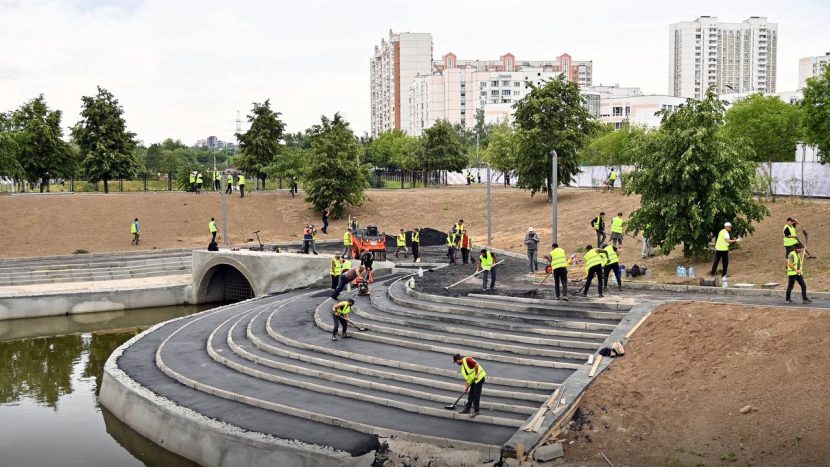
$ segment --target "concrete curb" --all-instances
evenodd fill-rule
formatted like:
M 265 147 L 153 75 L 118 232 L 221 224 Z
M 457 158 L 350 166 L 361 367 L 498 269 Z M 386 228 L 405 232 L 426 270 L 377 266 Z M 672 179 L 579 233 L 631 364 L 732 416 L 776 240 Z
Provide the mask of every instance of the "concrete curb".
M 650 283 L 632 281 L 624 283 L 627 288 L 642 290 L 695 293 L 715 295 L 724 295 L 750 297 L 773 297 L 785 299 L 786 290 L 746 288 L 739 288 L 705 287 L 690 285 Z M 830 300 L 830 292 L 810 292 L 811 298 L 817 299 Z
M 475 294 L 471 293 L 468 297 L 479 299 L 486 299 L 532 305 L 538 305 L 554 307 L 585 308 L 596 308 L 626 311 L 630 310 L 633 306 L 619 303 L 614 304 L 604 303 L 598 303 L 570 301 L 565 304 L 560 301 L 545 299 L 537 299 L 531 298 L 496 295 Z
M 193 317 L 187 316 L 161 323 L 134 337 L 118 348 L 111 354 L 105 365 L 99 400 L 115 417 L 153 442 L 181 456 L 205 466 L 236 466 L 267 467 L 275 465 L 300 465 L 322 467 L 335 463 L 350 467 L 369 467 L 374 460 L 374 451 L 359 457 L 353 457 L 347 453 L 329 448 L 247 431 L 226 423 L 211 419 L 156 394 L 139 384 L 118 367 L 117 361 L 125 351 L 140 339 L 166 325 Z M 207 315 L 228 309 L 223 307 L 202 313 Z
M 402 341 L 391 337 L 386 337 L 369 334 L 354 334 L 353 337 L 357 339 L 375 342 L 408 348 L 452 355 L 458 351 L 456 348 L 447 347 L 417 342 Z M 486 353 L 482 352 L 477 352 L 476 357 L 493 361 L 545 368 L 575 369 L 580 368 L 581 364 L 550 361 L 535 360 L 519 357 L 506 356 Z M 330 332 L 333 328 L 333 325 L 323 322 L 319 314 L 319 305 L 314 315 L 315 322 L 318 327 Z

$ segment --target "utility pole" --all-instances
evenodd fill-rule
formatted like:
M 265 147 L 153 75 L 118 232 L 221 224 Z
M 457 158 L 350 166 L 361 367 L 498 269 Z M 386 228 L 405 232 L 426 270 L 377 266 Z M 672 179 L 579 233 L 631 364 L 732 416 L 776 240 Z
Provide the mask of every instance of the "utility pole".
M 558 235 L 557 228 L 557 216 L 558 194 L 558 155 L 556 150 L 551 150 L 550 153 L 552 162 L 551 185 L 552 220 L 552 243 L 558 243 L 557 239 Z
M 227 247 L 228 245 L 228 227 L 227 204 L 227 196 L 226 192 L 227 184 L 227 173 L 230 172 L 226 170 L 225 174 L 222 175 L 220 186 L 221 194 L 222 225 L 223 237 L 223 245 Z
M 491 172 L 490 165 L 488 162 L 486 173 L 486 193 L 487 215 L 487 226 L 488 230 L 487 237 L 487 247 L 491 247 L 491 241 L 493 236 L 492 231 L 492 207 L 491 184 Z M 476 136 L 476 154 L 478 160 L 479 156 L 480 139 L 479 132 L 477 129 Z

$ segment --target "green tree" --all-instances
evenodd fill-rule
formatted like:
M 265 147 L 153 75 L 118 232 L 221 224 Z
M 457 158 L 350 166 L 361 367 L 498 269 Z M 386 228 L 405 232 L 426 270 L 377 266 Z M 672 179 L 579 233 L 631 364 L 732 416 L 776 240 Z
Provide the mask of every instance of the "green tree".
M 830 66 L 825 66 L 821 75 L 807 80 L 807 84 L 803 91 L 803 97 L 801 104 L 804 114 L 804 129 L 807 142 L 818 147 L 820 160 L 823 164 L 830 161 Z
M 366 162 L 376 167 L 388 168 L 395 167 L 399 167 L 393 161 L 399 158 L 406 146 L 408 137 L 401 129 L 394 129 L 380 134 L 377 138 L 373 139 L 366 147 Z
M 282 149 L 274 161 L 266 169 L 266 173 L 272 178 L 282 178 L 286 179 L 290 182 L 299 182 L 303 177 L 305 172 L 307 159 L 309 154 L 309 149 L 294 146 Z
M 731 143 L 723 136 L 724 106 L 711 89 L 703 100 L 692 99 L 675 111 L 663 114 L 661 127 L 639 139 L 633 152 L 639 162 L 637 170 L 626 176 L 625 193 L 640 195 L 640 208 L 633 212 L 627 227 L 628 231 L 643 232 L 666 255 L 678 245 L 682 245 L 684 257 L 703 257 L 709 254 L 709 244 L 727 220 L 733 224 L 733 236 L 741 237 L 754 232 L 753 222 L 757 222 L 770 213 L 765 207 L 755 202 L 751 188 L 756 166 L 747 160 L 753 154 L 749 146 Z
M 138 166 L 138 162 L 135 152 L 137 145 L 134 133 L 128 131 L 123 116 L 123 110 L 114 95 L 99 85 L 96 96 L 82 96 L 81 120 L 72 128 L 72 136 L 80 151 L 82 168 L 91 182 L 103 181 L 104 193 L 108 193 L 108 181 L 117 178 L 129 178 L 134 175 Z
M 640 137 L 645 133 L 644 129 L 629 126 L 628 122 L 624 122 L 620 129 L 616 131 L 609 125 L 602 125 L 603 129 L 596 133 L 587 143 L 580 154 L 580 163 L 588 165 L 595 165 L 616 166 L 637 164 L 637 159 L 632 151 L 636 143 L 636 139 Z
M 11 119 L 5 114 L 0 113 L 0 176 L 16 178 L 22 174 L 22 168 L 17 160 L 19 147 L 14 134 L 11 130 Z
M 513 130 L 508 123 L 503 123 L 498 125 L 494 126 L 489 136 L 489 144 L 484 152 L 484 157 L 488 164 L 494 169 L 504 173 L 510 173 L 516 169 L 516 157 L 517 151 L 515 135 Z
M 10 126 L 14 133 L 14 138 L 17 144 L 17 159 L 28 181 L 33 182 L 41 180 L 40 188 L 41 192 L 48 187 L 49 177 L 65 177 L 73 175 L 75 163 L 68 145 L 62 138 L 63 134 L 61 126 L 61 111 L 55 110 L 50 110 L 43 95 L 24 104 L 11 115 Z
M 280 118 L 281 113 L 271 110 L 270 99 L 261 104 L 253 103 L 252 113 L 247 116 L 250 127 L 245 133 L 236 133 L 236 137 L 239 143 L 240 154 L 235 159 L 236 166 L 250 175 L 261 180 L 263 187 L 267 174 L 266 169 L 274 160 L 280 149 L 280 143 L 284 135 L 285 125 Z
M 595 124 L 587 110 L 577 84 L 566 80 L 563 76 L 547 81 L 543 86 L 537 86 L 530 82 L 526 84 L 532 91 L 514 105 L 518 150 L 516 159 L 517 187 L 530 190 L 532 195 L 540 191 L 546 191 L 550 200 L 551 194 L 551 163 L 550 150 L 556 150 L 558 155 L 558 179 L 560 183 L 569 183 L 578 171 L 578 154 L 595 128 Z
M 323 116 L 320 123 L 309 130 L 311 145 L 306 172 L 306 201 L 311 203 L 316 211 L 321 211 L 331 205 L 335 219 L 341 217 L 347 205 L 360 206 L 365 198 L 364 190 L 369 187 L 367 179 L 368 173 L 367 167 L 362 165 L 360 159 L 360 144 L 348 124 L 348 122 L 337 112 L 332 119 Z
M 434 125 L 426 129 L 422 138 L 423 150 L 423 156 L 422 169 L 429 171 L 436 171 L 440 170 L 455 171 L 460 171 L 467 167 L 468 163 L 465 149 L 459 137 L 457 132 L 449 122 L 445 120 L 438 120 Z
M 725 137 L 734 144 L 747 145 L 752 151 L 749 160 L 757 162 L 775 162 L 792 161 L 797 143 L 803 135 L 801 112 L 799 107 L 783 101 L 776 96 L 767 96 L 757 93 L 739 101 L 730 107 L 725 115 L 725 123 L 722 129 Z

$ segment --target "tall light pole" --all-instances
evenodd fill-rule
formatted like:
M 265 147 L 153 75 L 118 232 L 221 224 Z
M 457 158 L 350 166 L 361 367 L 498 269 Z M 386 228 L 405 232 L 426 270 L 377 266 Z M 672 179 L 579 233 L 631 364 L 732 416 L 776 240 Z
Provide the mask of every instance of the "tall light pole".
M 220 185 L 220 189 L 222 217 L 223 245 L 227 247 L 228 245 L 228 227 L 227 204 L 227 196 L 226 192 L 227 184 L 227 173 L 222 175 Z
M 801 196 L 803 199 L 805 195 L 804 190 L 805 185 L 804 182 L 804 168 L 806 156 L 806 143 L 802 142 L 802 150 L 801 173 Z
M 552 164 L 551 181 L 552 224 L 552 243 L 558 243 L 557 239 L 558 235 L 557 226 L 557 216 L 558 194 L 558 155 L 555 149 L 550 151 Z
M 489 162 L 488 161 L 486 171 L 486 193 L 487 215 L 487 226 L 488 230 L 487 237 L 487 247 L 491 247 L 492 233 L 492 207 L 491 184 L 491 171 Z M 476 136 L 476 154 L 478 160 L 479 158 L 479 133 L 477 129 Z

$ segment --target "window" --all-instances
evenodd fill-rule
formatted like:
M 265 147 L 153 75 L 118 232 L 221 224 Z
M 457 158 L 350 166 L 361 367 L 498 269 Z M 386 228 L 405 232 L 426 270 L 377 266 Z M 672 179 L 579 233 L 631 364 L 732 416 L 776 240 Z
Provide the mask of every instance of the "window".
M 500 82 L 496 80 L 492 80 L 494 81 L 491 81 L 491 86 L 494 87 L 498 87 L 499 83 Z
M 511 95 L 511 91 L 508 89 L 504 89 L 506 90 L 502 90 L 502 96 L 509 96 Z
M 614 122 L 614 126 L 615 130 L 620 130 L 621 128 L 622 122 Z
M 514 81 L 513 83 L 514 87 L 520 87 L 521 85 L 521 81 Z
M 518 90 L 514 90 L 513 93 L 514 96 L 518 96 L 522 93 Z
M 497 90 L 491 90 L 491 91 L 490 95 L 494 97 L 500 96 L 499 95 L 499 91 Z
M 482 90 L 480 93 L 481 96 L 485 96 L 487 95 L 486 91 Z
M 501 102 L 504 103 L 510 103 L 512 102 L 511 99 L 502 99 Z
M 505 87 L 510 85 L 510 81 L 504 80 L 502 82 L 502 86 L 506 86 Z
M 630 106 L 625 106 L 625 115 L 628 116 L 630 115 Z
M 615 116 L 622 116 L 623 110 L 624 109 L 620 106 L 614 106 L 612 109 L 612 115 Z

